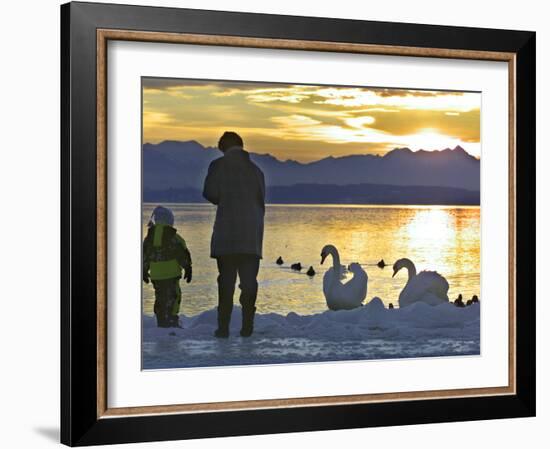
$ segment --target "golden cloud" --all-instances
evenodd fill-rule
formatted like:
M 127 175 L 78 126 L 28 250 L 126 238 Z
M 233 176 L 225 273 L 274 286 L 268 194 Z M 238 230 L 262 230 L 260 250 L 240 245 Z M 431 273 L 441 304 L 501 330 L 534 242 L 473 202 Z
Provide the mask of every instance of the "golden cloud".
M 402 89 L 273 84 L 246 82 L 146 79 L 144 83 L 144 141 L 158 141 L 164 138 L 195 139 L 208 144 L 214 144 L 225 129 L 236 129 L 248 141 L 255 142 L 262 147 L 253 149 L 258 152 L 272 152 L 275 156 L 289 153 L 288 145 L 303 149 L 302 161 L 324 152 L 328 155 L 342 155 L 346 152 L 367 152 L 382 153 L 396 146 L 407 146 L 413 149 L 439 149 L 460 145 L 479 157 L 480 111 L 481 97 L 479 93 L 434 91 Z

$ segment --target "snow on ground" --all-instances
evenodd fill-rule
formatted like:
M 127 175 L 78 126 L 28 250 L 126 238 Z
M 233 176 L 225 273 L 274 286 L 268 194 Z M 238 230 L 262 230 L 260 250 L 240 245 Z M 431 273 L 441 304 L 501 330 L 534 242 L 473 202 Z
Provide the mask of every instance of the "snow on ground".
M 182 329 L 157 329 L 154 317 L 143 316 L 143 369 L 152 369 L 308 362 L 469 355 L 480 354 L 480 303 L 460 309 L 449 303 L 433 307 L 419 302 L 403 309 L 386 309 L 379 298 L 374 298 L 366 306 L 348 311 L 328 311 L 312 315 L 301 316 L 292 312 L 285 316 L 274 313 L 256 314 L 254 335 L 249 338 L 240 338 L 241 311 L 238 305 L 234 308 L 230 327 L 231 335 L 229 339 L 217 339 L 212 336 L 217 324 L 217 311 L 213 309 L 192 317 L 181 316 Z

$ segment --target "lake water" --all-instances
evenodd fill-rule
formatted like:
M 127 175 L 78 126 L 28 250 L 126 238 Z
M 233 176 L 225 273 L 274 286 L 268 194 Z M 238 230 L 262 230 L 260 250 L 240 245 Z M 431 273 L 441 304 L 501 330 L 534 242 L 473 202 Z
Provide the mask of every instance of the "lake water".
M 307 315 L 327 310 L 322 288 L 323 273 L 332 265 L 331 257 L 320 266 L 320 251 L 325 244 L 334 244 L 338 249 L 343 263 L 360 262 L 369 275 L 367 302 L 376 295 L 387 305 L 392 302 L 396 307 L 399 293 L 407 281 L 407 271 L 402 269 L 392 280 L 392 263 L 399 258 L 408 257 L 415 263 L 418 272 L 424 269 L 439 271 L 450 284 L 449 298 L 454 299 L 461 292 L 466 300 L 480 293 L 480 207 L 430 206 L 295 205 L 268 205 L 266 209 L 264 244 L 264 256 L 260 268 L 257 306 L 259 313 L 275 313 L 284 315 L 290 312 Z M 193 280 L 191 284 L 182 283 L 182 298 L 181 313 L 191 317 L 217 306 L 216 262 L 209 257 L 212 226 L 215 215 L 215 207 L 207 204 L 164 204 L 172 209 L 175 215 L 175 226 L 186 241 L 193 258 Z M 146 315 L 152 315 L 154 292 L 152 286 L 143 284 L 143 310 Z M 144 233 L 154 205 L 143 204 L 142 224 Z M 298 261 L 305 267 L 302 273 L 292 272 L 288 266 Z M 317 273 L 312 279 L 304 273 L 311 264 Z M 374 265 L 382 258 L 391 265 L 381 269 Z M 283 267 L 276 266 L 275 260 L 280 256 L 285 260 Z M 235 304 L 238 304 L 238 288 L 235 295 Z

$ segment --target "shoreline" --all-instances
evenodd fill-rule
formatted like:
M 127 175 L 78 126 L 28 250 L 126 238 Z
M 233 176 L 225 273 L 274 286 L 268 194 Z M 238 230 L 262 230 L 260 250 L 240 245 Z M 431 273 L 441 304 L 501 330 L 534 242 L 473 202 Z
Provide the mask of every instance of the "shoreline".
M 459 204 L 396 204 L 358 203 L 265 203 L 266 207 L 308 207 L 331 208 L 370 208 L 374 209 L 378 208 L 385 209 L 466 209 L 480 209 L 481 205 Z M 173 202 L 169 201 L 159 202 L 142 201 L 142 206 L 154 207 L 157 205 L 195 206 L 201 206 L 211 208 L 217 207 L 205 201 L 197 202 Z
M 299 315 L 292 312 L 284 316 L 273 313 L 256 315 L 255 333 L 247 340 L 238 336 L 241 323 L 241 311 L 239 305 L 234 307 L 230 328 L 230 338 L 222 341 L 212 336 L 216 325 L 216 310 L 212 309 L 192 317 L 181 316 L 183 328 L 157 328 L 154 317 L 142 316 L 142 369 L 156 369 L 299 363 L 394 359 L 459 356 L 474 356 L 480 354 L 480 304 L 459 308 L 449 303 L 436 306 L 417 303 L 402 309 L 385 309 L 379 301 L 370 301 L 366 306 L 346 311 L 327 311 L 312 315 Z

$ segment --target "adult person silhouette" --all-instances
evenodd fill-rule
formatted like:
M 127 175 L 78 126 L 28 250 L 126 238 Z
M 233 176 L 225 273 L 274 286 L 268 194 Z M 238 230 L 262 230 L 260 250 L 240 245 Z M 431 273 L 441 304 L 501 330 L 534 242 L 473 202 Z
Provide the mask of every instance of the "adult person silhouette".
M 228 338 L 237 273 L 240 281 L 239 286 L 241 290 L 240 301 L 242 308 L 242 327 L 239 335 L 246 337 L 252 335 L 258 288 L 257 278 L 262 251 L 265 207 L 265 182 L 263 172 L 251 161 L 249 153 L 244 150 L 243 140 L 237 133 L 228 131 L 219 138 L 218 147 L 224 155 L 210 164 L 204 184 L 203 197 L 217 207 L 211 242 L 211 257 L 216 259 L 219 274 L 217 279 L 218 285 L 218 327 L 214 335 L 219 338 Z

